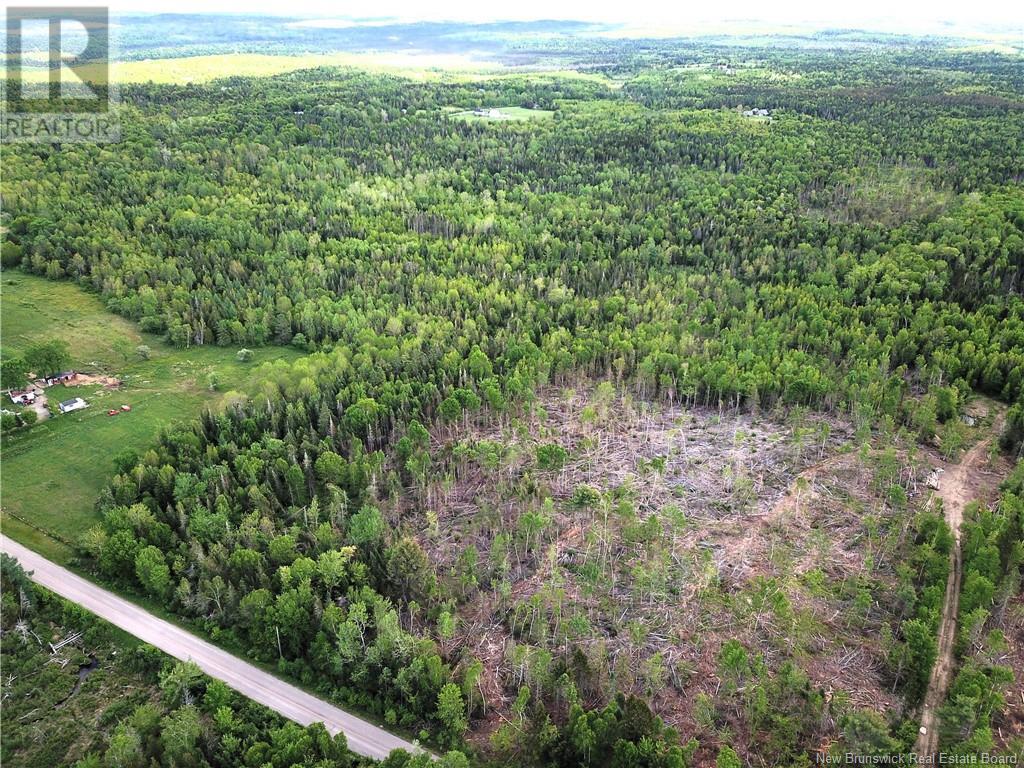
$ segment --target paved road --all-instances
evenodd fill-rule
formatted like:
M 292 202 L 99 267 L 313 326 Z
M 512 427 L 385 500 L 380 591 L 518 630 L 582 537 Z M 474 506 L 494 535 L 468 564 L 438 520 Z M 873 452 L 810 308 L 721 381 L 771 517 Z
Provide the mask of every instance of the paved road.
M 184 630 L 154 616 L 138 606 L 121 598 L 74 574 L 0 534 L 0 550 L 18 559 L 34 581 L 148 643 L 181 660 L 193 660 L 208 675 L 222 681 L 239 692 L 290 719 L 303 725 L 321 721 L 332 734 L 344 731 L 350 750 L 364 756 L 383 760 L 392 749 L 403 748 L 410 752 L 418 750 L 414 745 L 309 694 L 200 639 Z

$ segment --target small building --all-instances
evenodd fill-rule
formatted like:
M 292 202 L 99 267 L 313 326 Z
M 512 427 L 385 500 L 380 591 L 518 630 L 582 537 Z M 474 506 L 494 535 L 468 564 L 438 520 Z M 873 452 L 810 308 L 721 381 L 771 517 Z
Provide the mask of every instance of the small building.
M 743 112 L 743 116 L 748 117 L 771 117 L 771 109 L 764 109 L 756 108 L 749 110 Z
M 80 410 L 88 407 L 88 403 L 80 397 L 76 397 L 59 403 L 59 409 L 62 414 Z
M 46 386 L 63 383 L 76 379 L 78 374 L 73 370 L 47 375 L 44 379 Z
M 11 390 L 9 395 L 12 402 L 19 405 L 28 405 L 34 403 L 37 394 L 32 390 L 20 391 Z

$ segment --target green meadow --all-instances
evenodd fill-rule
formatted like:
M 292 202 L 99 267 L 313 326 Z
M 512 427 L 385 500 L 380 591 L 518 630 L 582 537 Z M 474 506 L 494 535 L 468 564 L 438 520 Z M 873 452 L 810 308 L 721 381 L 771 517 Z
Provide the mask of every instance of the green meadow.
M 251 362 L 239 362 L 234 348 L 204 347 L 177 350 L 153 335 L 142 333 L 135 324 L 110 313 L 96 296 L 69 282 L 57 282 L 6 270 L 0 286 L 0 333 L 4 350 L 19 351 L 36 339 L 60 338 L 69 344 L 75 370 L 119 378 L 123 386 L 113 390 L 101 384 L 51 387 L 46 391 L 53 411 L 58 401 L 78 396 L 91 403 L 88 409 L 50 418 L 31 427 L 5 435 L 0 450 L 0 497 L 3 532 L 63 562 L 72 554 L 61 542 L 73 542 L 98 519 L 93 503 L 114 472 L 113 457 L 127 448 L 142 452 L 155 441 L 164 426 L 197 416 L 205 407 L 217 407 L 229 391 L 253 391 L 259 386 L 256 371 L 262 361 L 299 358 L 300 350 L 279 347 L 256 349 Z M 136 350 L 140 344 L 150 347 L 150 359 L 141 359 Z M 107 412 L 125 404 L 132 410 L 108 417 Z

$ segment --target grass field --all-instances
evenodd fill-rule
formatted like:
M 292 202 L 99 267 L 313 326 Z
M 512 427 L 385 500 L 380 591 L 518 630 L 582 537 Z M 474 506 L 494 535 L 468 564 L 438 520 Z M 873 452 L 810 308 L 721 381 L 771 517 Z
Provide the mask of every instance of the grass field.
M 499 115 L 494 117 L 487 115 L 483 116 L 474 114 L 473 110 L 456 111 L 449 114 L 453 118 L 472 121 L 494 122 L 546 119 L 553 117 L 554 112 L 550 110 L 532 109 L 511 106 L 498 108 Z
M 201 82 L 228 76 L 269 76 L 322 66 L 348 66 L 382 73 L 397 74 L 416 79 L 437 79 L 459 73 L 501 70 L 500 65 L 474 61 L 466 57 L 456 56 L 436 56 L 405 54 L 366 54 L 332 53 L 283 56 L 259 54 L 228 54 L 169 59 L 146 60 L 120 63 L 115 67 L 115 77 L 122 82 L 152 82 L 165 83 Z
M 454 54 L 378 53 L 342 53 L 278 55 L 251 53 L 221 54 L 114 62 L 109 74 L 112 82 L 173 84 L 202 83 L 233 76 L 268 77 L 316 67 L 349 67 L 379 74 L 388 74 L 421 81 L 477 81 L 514 75 L 526 76 L 532 81 L 540 82 L 554 78 L 569 78 L 603 83 L 611 89 L 620 88 L 623 81 L 609 78 L 603 74 L 587 73 L 569 69 L 561 70 L 522 72 L 506 67 L 500 63 L 480 60 Z M 46 82 L 49 74 L 47 69 L 26 67 L 21 72 L 21 78 L 27 82 Z M 102 70 L 92 70 L 87 65 L 79 71 L 87 80 L 102 76 Z M 6 72 L 0 64 L 0 76 Z
M 503 73 L 505 69 L 501 64 L 475 60 L 465 56 L 392 53 L 337 53 L 286 55 L 275 55 L 252 53 L 235 53 L 115 62 L 110 73 L 112 82 L 177 84 L 206 82 L 219 78 L 238 76 L 264 77 L 323 66 L 352 67 L 374 72 L 404 76 L 411 79 L 434 80 Z M 49 76 L 46 69 L 25 67 L 21 77 L 27 82 L 45 82 Z M 87 79 L 94 78 L 102 72 L 85 66 L 79 72 Z
M 77 365 L 94 364 L 110 368 L 122 366 L 135 355 L 134 350 L 140 344 L 148 344 L 155 349 L 153 338 L 145 339 L 135 324 L 106 310 L 101 300 L 70 283 L 56 283 L 42 278 L 8 270 L 4 272 L 0 285 L 2 346 L 5 351 L 21 352 L 33 341 L 57 335 L 71 347 Z
M 114 62 L 108 75 L 113 83 L 143 83 L 174 84 L 203 83 L 232 76 L 267 77 L 318 67 L 349 67 L 375 73 L 393 75 L 413 80 L 454 82 L 487 80 L 515 75 L 524 76 L 535 82 L 568 78 L 599 82 L 613 89 L 621 88 L 623 81 L 612 79 L 602 74 L 565 70 L 521 72 L 498 63 L 455 54 L 393 53 L 340 53 L 277 55 L 250 53 L 221 54 Z M 25 82 L 46 82 L 49 76 L 48 69 L 25 67 L 20 74 Z M 104 70 L 93 70 L 86 66 L 78 70 L 85 79 L 107 78 Z M 515 106 L 509 109 L 513 114 L 519 111 L 530 113 L 531 118 L 551 116 L 539 110 L 524 110 Z M 5 76 L 5 69 L 0 62 L 0 77 Z
M 46 537 L 32 526 L 63 540 L 74 541 L 98 519 L 93 507 L 98 494 L 113 474 L 113 456 L 125 449 L 146 450 L 166 424 L 195 417 L 205 406 L 216 406 L 229 390 L 251 391 L 257 385 L 255 371 L 262 361 L 297 358 L 302 353 L 290 348 L 257 349 L 251 362 L 239 363 L 234 349 L 207 347 L 178 350 L 154 336 L 141 333 L 133 323 L 110 314 L 97 297 L 68 282 L 54 282 L 16 272 L 4 273 L 0 303 L 3 348 L 17 351 L 34 339 L 61 338 L 70 344 L 75 369 L 112 374 L 123 381 L 122 389 L 112 391 L 98 384 L 75 387 L 55 386 L 46 391 L 51 403 L 80 395 L 90 403 L 89 409 L 48 419 L 31 428 L 5 436 L 0 454 L 0 497 L 4 532 L 45 554 L 65 562 L 71 551 Z M 139 343 L 151 347 L 151 358 L 143 361 L 134 352 Z M 106 410 L 130 404 L 132 411 L 110 418 Z M 217 378 L 217 390 L 210 389 L 210 374 Z

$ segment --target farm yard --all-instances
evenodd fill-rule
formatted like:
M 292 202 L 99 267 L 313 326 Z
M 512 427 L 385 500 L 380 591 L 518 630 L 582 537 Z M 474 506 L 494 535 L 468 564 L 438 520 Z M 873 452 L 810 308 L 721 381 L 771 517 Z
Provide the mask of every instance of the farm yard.
M 73 542 L 96 521 L 95 499 L 114 473 L 114 457 L 125 450 L 146 450 L 166 425 L 194 418 L 204 407 L 215 406 L 232 392 L 255 388 L 257 367 L 264 361 L 299 358 L 301 351 L 290 348 L 255 349 L 251 361 L 239 362 L 234 349 L 211 347 L 176 349 L 151 334 L 142 334 L 134 324 L 107 311 L 99 299 L 71 283 L 50 281 L 18 272 L 4 272 L 2 316 L 5 349 L 19 351 L 39 338 L 60 338 L 69 344 L 77 379 L 45 388 L 50 413 L 57 413 L 57 403 L 79 397 L 88 402 L 90 407 L 37 422 L 33 427 L 5 435 L 0 466 L 3 495 L 2 522 L 4 530 L 57 560 L 66 561 L 71 551 L 60 542 Z M 140 359 L 136 350 L 140 344 L 149 348 L 149 359 Z M 111 409 L 120 414 L 115 418 L 107 415 Z

